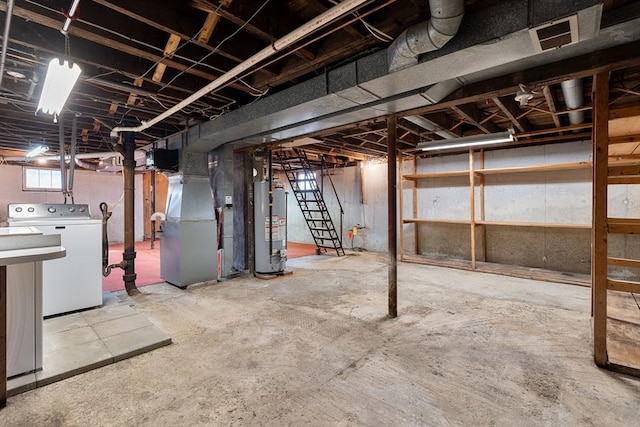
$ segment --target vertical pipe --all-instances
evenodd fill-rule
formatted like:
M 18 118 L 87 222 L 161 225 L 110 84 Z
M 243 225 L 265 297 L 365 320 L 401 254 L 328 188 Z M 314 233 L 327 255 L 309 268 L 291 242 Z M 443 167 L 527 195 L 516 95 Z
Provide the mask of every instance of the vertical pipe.
M 70 147 L 70 155 L 69 176 L 68 181 L 67 190 L 72 196 L 72 204 L 73 202 L 73 188 L 74 178 L 75 162 L 77 142 L 77 128 L 78 116 L 74 114 L 72 121 L 72 125 Z
M 389 255 L 388 276 L 388 316 L 392 318 L 397 317 L 397 217 L 396 212 L 397 208 L 396 203 L 396 160 L 397 162 L 396 147 L 397 132 L 396 123 L 397 119 L 395 113 L 387 118 L 387 145 L 388 167 L 388 251 Z
M 150 178 L 150 209 L 152 216 L 156 211 L 155 205 L 156 203 L 156 175 L 155 170 L 152 170 Z M 152 219 L 151 224 L 151 244 L 150 246 L 153 250 L 155 246 L 156 230 L 156 221 Z
M 64 132 L 64 117 L 61 113 L 58 117 L 59 133 L 59 151 L 60 159 L 61 181 L 61 189 L 66 202 L 67 187 L 66 172 L 65 155 Z
M 135 132 L 123 132 L 123 148 L 122 153 L 124 157 L 123 162 L 124 187 L 124 248 L 123 259 L 125 262 L 125 272 L 123 276 L 126 291 L 130 296 L 139 293 L 135 283 L 136 278 L 135 267 L 135 260 L 136 256 L 135 249 L 135 183 L 134 178 L 135 160 L 134 156 L 135 146 Z
M 5 69 L 5 64 L 8 47 L 9 35 L 11 22 L 11 18 L 13 13 L 14 4 L 14 0 L 7 0 L 7 5 L 5 22 L 5 26 L 3 35 L 3 39 L 2 52 L 0 58 L 0 85 L 1 87 Z

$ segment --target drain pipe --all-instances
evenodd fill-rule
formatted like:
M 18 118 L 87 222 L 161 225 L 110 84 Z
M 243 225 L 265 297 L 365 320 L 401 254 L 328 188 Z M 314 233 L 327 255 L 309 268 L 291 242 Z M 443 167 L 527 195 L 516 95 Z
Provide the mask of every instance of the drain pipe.
M 123 162 L 124 190 L 124 247 L 123 260 L 126 264 L 124 271 L 123 279 L 127 293 L 131 296 L 139 293 L 135 283 L 136 278 L 135 267 L 135 260 L 136 256 L 135 247 L 135 214 L 134 210 L 135 206 L 135 172 L 136 162 L 134 157 L 135 149 L 135 132 L 124 132 L 123 136 L 122 153 L 124 157 Z
M 565 102 L 568 109 L 573 109 L 580 108 L 584 105 L 584 100 L 582 84 L 580 79 L 574 79 L 561 82 L 561 86 Z M 584 122 L 584 111 L 570 111 L 568 114 L 571 125 L 580 124 Z
M 9 35 L 10 28 L 14 5 L 14 0 L 7 0 L 7 5 L 5 22 L 5 26 L 3 36 L 2 53 L 0 57 L 0 86 L 1 88 L 4 75 L 5 65 L 8 47 Z
M 388 54 L 389 71 L 396 71 L 418 63 L 418 58 L 420 54 L 437 50 L 441 48 L 456 35 L 464 14 L 464 0 L 429 0 L 431 15 L 430 20 L 409 27 L 396 39 L 388 49 Z
M 67 186 L 65 156 L 64 130 L 64 118 L 61 113 L 58 117 L 59 133 L 59 154 L 60 158 L 61 182 L 61 187 L 64 198 L 64 202 L 66 205 L 67 190 Z
M 69 154 L 70 158 L 69 173 L 67 189 L 68 192 L 71 197 L 71 202 L 74 203 L 73 188 L 74 179 L 75 163 L 76 150 L 77 140 L 77 126 L 78 116 L 79 115 L 75 114 L 72 120 L 72 126 L 70 148 L 70 152 Z
M 214 90 L 231 81 L 243 72 L 315 31 L 325 26 L 346 14 L 350 13 L 359 6 L 370 0 L 345 0 L 328 10 L 317 17 L 272 43 L 268 46 L 235 67 L 179 103 L 170 108 L 163 113 L 148 121 L 142 121 L 141 125 L 134 127 L 116 127 L 111 130 L 111 138 L 117 138 L 120 132 L 140 132 L 145 130 L 167 118 Z

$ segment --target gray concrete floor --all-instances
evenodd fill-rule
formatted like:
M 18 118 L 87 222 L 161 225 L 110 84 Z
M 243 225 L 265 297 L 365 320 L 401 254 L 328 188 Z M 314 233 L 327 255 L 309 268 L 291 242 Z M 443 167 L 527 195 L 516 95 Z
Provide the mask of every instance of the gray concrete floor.
M 271 280 L 240 278 L 221 283 L 195 286 L 185 291 L 163 284 L 142 288 L 143 295 L 131 299 L 120 292 L 117 297 L 120 304 L 132 304 L 174 339 L 172 345 L 10 398 L 7 407 L 0 411 L 0 426 L 90 425 L 94 426 L 293 425 L 389 425 L 525 425 L 637 426 L 640 419 L 640 380 L 595 368 L 591 357 L 590 290 L 586 288 L 410 264 L 399 265 L 399 318 L 386 320 L 387 272 L 385 255 L 364 253 L 341 258 L 324 256 L 295 259 L 287 264 L 294 274 Z

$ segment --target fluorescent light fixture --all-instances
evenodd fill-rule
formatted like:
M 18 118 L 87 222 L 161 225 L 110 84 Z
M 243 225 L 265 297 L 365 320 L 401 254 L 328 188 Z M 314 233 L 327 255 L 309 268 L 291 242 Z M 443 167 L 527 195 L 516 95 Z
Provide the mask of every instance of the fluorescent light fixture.
M 48 151 L 48 147 L 44 145 L 41 145 L 34 148 L 30 151 L 25 154 L 25 157 L 30 158 L 37 156 L 44 153 Z
M 71 64 L 68 60 L 61 61 L 57 58 L 50 60 L 40 100 L 36 112 L 41 110 L 45 113 L 54 115 L 54 122 L 57 122 L 56 118 L 60 113 L 81 72 L 80 67 L 76 64 Z
M 424 142 L 418 143 L 417 148 L 423 151 L 431 151 L 467 147 L 482 146 L 510 142 L 514 141 L 514 136 L 512 131 L 482 135 L 477 135 L 459 138 Z

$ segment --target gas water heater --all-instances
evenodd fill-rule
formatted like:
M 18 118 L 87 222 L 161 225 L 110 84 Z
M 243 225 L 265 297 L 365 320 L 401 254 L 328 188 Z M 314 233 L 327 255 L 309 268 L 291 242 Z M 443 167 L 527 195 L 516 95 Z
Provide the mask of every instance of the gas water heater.
M 286 216 L 287 212 L 285 188 L 282 183 L 272 183 L 268 181 L 254 182 L 255 240 L 255 272 L 261 274 L 275 274 L 283 272 L 286 266 L 287 250 Z

